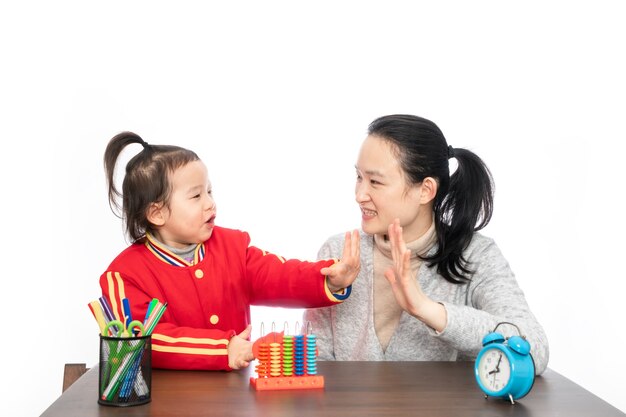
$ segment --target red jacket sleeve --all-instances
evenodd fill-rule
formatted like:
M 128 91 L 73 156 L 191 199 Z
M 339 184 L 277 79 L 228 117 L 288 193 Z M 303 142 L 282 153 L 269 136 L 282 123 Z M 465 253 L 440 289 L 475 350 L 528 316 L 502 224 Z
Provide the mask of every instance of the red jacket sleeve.
M 322 307 L 336 304 L 342 301 L 343 297 L 333 295 L 327 287 L 326 277 L 319 272 L 322 268 L 333 265 L 337 260 L 332 259 L 313 262 L 309 262 L 297 260 L 288 260 L 250 245 L 247 250 L 246 270 L 251 286 L 251 304 L 261 305 L 300 308 Z

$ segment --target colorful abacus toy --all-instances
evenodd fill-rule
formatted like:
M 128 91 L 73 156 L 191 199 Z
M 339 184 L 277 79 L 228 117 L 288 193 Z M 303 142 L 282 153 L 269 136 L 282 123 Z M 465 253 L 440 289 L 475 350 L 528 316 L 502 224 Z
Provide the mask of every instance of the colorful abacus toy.
M 276 332 L 272 323 L 272 332 L 264 336 L 264 326 L 262 322 L 261 327 L 261 337 L 253 344 L 253 350 L 258 362 L 255 369 L 258 377 L 250 377 L 250 383 L 257 391 L 268 390 L 318 389 L 324 387 L 324 377 L 317 374 L 317 354 L 316 337 L 312 332 L 310 322 L 298 335 L 290 335 L 287 324 L 281 333 Z M 296 330 L 300 326 L 296 322 Z

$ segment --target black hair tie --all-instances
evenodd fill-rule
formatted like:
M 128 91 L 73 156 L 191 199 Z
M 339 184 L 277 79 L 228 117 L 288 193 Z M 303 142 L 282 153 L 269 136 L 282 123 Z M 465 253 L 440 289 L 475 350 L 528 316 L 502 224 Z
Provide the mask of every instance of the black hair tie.
M 140 141 L 142 142 L 140 142 L 144 149 L 147 149 L 151 146 L 148 143 L 143 140 Z
M 448 147 L 448 158 L 454 158 L 455 156 L 455 152 L 454 148 L 450 145 Z

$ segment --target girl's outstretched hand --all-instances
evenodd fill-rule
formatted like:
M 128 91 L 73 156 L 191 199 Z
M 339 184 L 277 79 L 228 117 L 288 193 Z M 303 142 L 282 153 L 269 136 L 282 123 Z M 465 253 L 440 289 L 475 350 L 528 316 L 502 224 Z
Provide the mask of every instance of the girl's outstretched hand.
M 432 328 L 438 331 L 443 331 L 447 323 L 447 314 L 444 306 L 430 299 L 422 290 L 417 280 L 411 270 L 410 260 L 411 258 L 411 252 L 406 246 L 402 233 L 402 227 L 400 226 L 399 219 L 395 219 L 393 223 L 388 227 L 388 234 L 391 246 L 391 252 L 394 266 L 386 270 L 384 274 L 391 286 L 396 300 L 403 310 L 422 321 Z
M 247 367 L 254 358 L 253 351 L 253 343 L 247 339 L 250 337 L 252 325 L 248 325 L 246 329 L 238 335 L 231 338 L 228 347 L 228 366 L 234 370 L 241 369 Z
M 357 277 L 360 270 L 360 238 L 358 230 L 354 230 L 351 232 L 346 232 L 344 246 L 341 261 L 329 267 L 322 268 L 320 272 L 327 277 L 327 283 L 328 287 L 331 292 L 336 292 L 351 285 Z

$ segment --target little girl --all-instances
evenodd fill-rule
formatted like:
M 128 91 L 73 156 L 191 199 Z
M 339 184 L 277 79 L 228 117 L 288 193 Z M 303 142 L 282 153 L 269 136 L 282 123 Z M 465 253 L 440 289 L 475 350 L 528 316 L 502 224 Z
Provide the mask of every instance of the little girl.
M 167 309 L 152 334 L 152 366 L 158 368 L 210 370 L 243 369 L 254 358 L 250 340 L 250 305 L 293 307 L 321 307 L 340 303 L 347 298 L 360 267 L 359 238 L 357 231 L 346 233 L 342 261 L 330 260 L 307 262 L 288 260 L 250 245 L 250 235 L 241 231 L 215 226 L 216 208 L 206 167 L 194 152 L 177 146 L 151 145 L 134 133 L 124 132 L 112 137 L 105 151 L 104 162 L 108 186 L 109 203 L 113 209 L 120 209 L 118 198 L 122 200 L 121 211 L 127 234 L 134 242 L 115 258 L 99 281 L 103 294 L 120 317 L 124 317 L 122 301 L 125 297 L 130 301 L 133 317 L 142 319 L 153 297 L 167 303 Z M 126 164 L 121 193 L 114 185 L 114 175 L 117 159 L 128 144 L 142 144 L 143 150 Z

